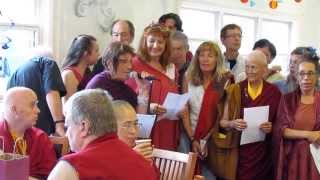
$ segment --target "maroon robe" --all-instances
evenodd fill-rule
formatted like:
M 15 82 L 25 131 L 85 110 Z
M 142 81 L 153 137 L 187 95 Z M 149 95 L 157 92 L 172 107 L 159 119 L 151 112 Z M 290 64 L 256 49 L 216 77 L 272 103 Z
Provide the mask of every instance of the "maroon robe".
M 118 139 L 116 133 L 108 133 L 100 137 L 99 137 L 87 145 L 84 149 L 79 152 L 72 154 L 67 155 L 61 158 L 73 166 L 77 172 L 80 180 L 104 179 L 117 180 L 154 180 L 158 179 L 159 175 L 152 163 L 146 160 L 142 156 L 138 154 L 128 146 L 124 143 Z
M 272 160 L 272 146 L 271 138 L 272 133 L 266 135 L 265 141 L 253 143 L 242 145 L 239 148 L 239 155 L 237 173 L 237 180 L 268 180 L 273 179 Z M 269 106 L 269 117 L 268 121 L 274 124 L 276 120 L 277 112 L 279 101 L 281 94 L 277 87 L 263 80 L 263 86 L 262 93 L 254 100 L 251 99 L 247 90 L 248 82 L 247 80 L 240 82 L 241 96 L 241 113 L 240 115 L 243 119 L 243 114 L 244 108 L 254 107 L 259 106 Z
M 46 178 L 55 165 L 57 160 L 53 145 L 50 140 L 46 133 L 41 130 L 37 128 L 30 128 L 26 130 L 24 135 L 27 145 L 27 154 L 30 160 L 30 176 L 37 178 Z M 0 136 L 4 137 L 4 152 L 9 153 L 13 152 L 14 141 L 9 130 L 6 120 L 2 119 L 0 122 Z
M 137 55 L 133 59 L 133 70 L 139 73 L 143 71 L 147 72 L 158 79 L 153 81 L 152 86 L 150 103 L 157 103 L 162 105 L 168 93 L 169 92 L 178 93 L 177 78 L 178 80 L 177 73 L 174 81 L 161 72 L 157 70 L 141 60 Z M 161 119 L 156 122 L 152 129 L 151 136 L 152 142 L 155 146 L 157 148 L 176 151 L 180 135 L 179 122 L 178 120 Z M 132 88 L 136 90 L 136 84 L 132 81 L 127 81 L 127 84 Z
M 276 175 L 276 179 L 279 180 L 295 179 L 300 180 L 320 180 L 320 175 L 316 168 L 315 163 L 311 155 L 309 146 L 310 144 L 307 139 L 300 139 L 292 140 L 283 138 L 283 133 L 285 128 L 290 128 L 294 129 L 295 118 L 295 113 L 298 108 L 300 102 L 301 94 L 299 89 L 295 91 L 290 93 L 283 96 L 280 102 L 279 107 L 278 119 L 275 127 L 274 136 L 274 147 L 277 147 L 277 151 L 275 152 L 275 156 L 277 160 Z M 320 131 L 320 94 L 318 91 L 315 96 L 315 109 L 316 119 L 315 124 L 312 130 L 315 131 Z

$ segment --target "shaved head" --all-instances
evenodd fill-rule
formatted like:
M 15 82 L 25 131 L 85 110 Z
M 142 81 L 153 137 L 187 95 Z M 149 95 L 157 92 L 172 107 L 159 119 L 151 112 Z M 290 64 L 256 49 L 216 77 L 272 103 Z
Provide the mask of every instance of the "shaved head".
M 246 61 L 253 61 L 259 64 L 259 65 L 266 66 L 268 65 L 267 58 L 263 52 L 259 50 L 255 50 L 251 52 L 247 57 Z
M 26 129 L 33 126 L 36 122 L 38 118 L 38 113 L 40 112 L 37 106 L 37 101 L 38 103 L 37 97 L 34 91 L 28 88 L 24 87 L 15 87 L 8 89 L 5 95 L 4 100 L 4 116 L 6 120 L 13 128 Z
M 261 82 L 262 79 L 263 81 L 264 76 L 267 72 L 267 59 L 263 52 L 258 50 L 254 50 L 254 51 L 250 53 L 247 57 L 245 64 L 246 64 L 246 70 L 245 68 L 247 78 L 250 83 L 257 83 Z
M 11 106 L 16 106 L 20 104 L 22 103 L 20 102 L 25 100 L 25 97 L 32 96 L 36 96 L 33 90 L 30 89 L 25 87 L 14 87 L 9 89 L 8 89 L 4 97 L 4 105 L 5 109 L 10 107 Z

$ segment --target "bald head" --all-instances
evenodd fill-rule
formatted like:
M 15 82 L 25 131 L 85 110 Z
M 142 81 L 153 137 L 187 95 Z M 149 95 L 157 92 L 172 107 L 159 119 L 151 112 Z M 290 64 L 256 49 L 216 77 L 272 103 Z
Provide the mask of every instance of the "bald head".
M 25 87 L 15 87 L 8 89 L 4 97 L 4 106 L 5 108 L 9 108 L 11 106 L 15 106 L 19 105 L 23 101 L 27 98 L 26 97 L 32 96 L 36 96 L 36 95 L 33 90 L 30 89 Z
M 38 117 L 38 113 L 40 112 L 37 106 L 37 101 L 38 103 L 37 97 L 33 90 L 30 89 L 25 87 L 15 87 L 8 89 L 5 95 L 4 100 L 4 114 L 5 118 L 9 123 L 12 126 L 19 126 L 20 128 L 24 128 L 26 129 L 32 126 L 36 123 Z
M 267 59 L 263 52 L 262 52 L 258 50 L 254 50 L 254 51 L 250 53 L 247 57 L 246 62 L 245 61 L 246 66 L 245 70 L 247 78 L 250 83 L 259 83 L 263 80 L 264 76 L 267 72 Z
M 262 66 L 267 66 L 268 62 L 267 64 L 267 58 L 263 52 L 259 50 L 255 50 L 251 52 L 247 57 L 246 61 L 252 61 Z

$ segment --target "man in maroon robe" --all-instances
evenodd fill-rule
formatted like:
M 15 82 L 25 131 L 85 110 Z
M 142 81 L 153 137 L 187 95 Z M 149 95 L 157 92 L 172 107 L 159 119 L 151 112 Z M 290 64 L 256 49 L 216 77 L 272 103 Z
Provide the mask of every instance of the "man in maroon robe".
M 116 120 L 110 98 L 106 91 L 100 90 L 86 90 L 76 93 L 69 99 L 65 107 L 67 130 L 67 135 L 71 149 L 74 153 L 63 157 L 58 163 L 49 176 L 49 180 L 54 179 L 65 180 L 90 179 L 139 180 L 145 179 L 150 180 L 158 179 L 158 174 L 151 163 L 138 154 L 130 147 L 126 144 L 118 139 L 116 131 L 117 129 Z
M 4 116 L 0 122 L 0 134 L 4 139 L 4 152 L 8 153 L 12 153 L 14 149 L 14 145 L 16 141 L 16 153 L 28 155 L 30 159 L 30 176 L 34 178 L 40 178 L 38 179 L 46 178 L 54 166 L 56 162 L 56 156 L 54 151 L 53 146 L 46 133 L 39 129 L 32 126 L 36 123 L 38 116 L 39 110 L 37 106 L 38 99 L 36 95 L 31 89 L 22 87 L 15 87 L 8 90 L 5 96 L 4 101 Z
M 273 165 L 271 140 L 271 135 L 272 127 L 275 122 L 279 101 L 281 94 L 277 87 L 263 80 L 263 76 L 267 69 L 267 63 L 265 55 L 259 51 L 254 51 L 246 58 L 246 73 L 247 79 L 235 85 L 239 86 L 238 90 L 239 92 L 232 92 L 239 96 L 229 95 L 229 97 L 233 97 L 240 98 L 240 106 L 236 111 L 240 113 L 233 119 L 229 119 L 233 117 L 229 111 L 229 115 L 223 117 L 220 123 L 221 127 L 227 130 L 233 129 L 241 132 L 248 127 L 243 114 L 245 108 L 261 106 L 269 106 L 269 116 L 267 122 L 260 125 L 260 130 L 266 134 L 266 137 L 264 141 L 257 142 L 241 145 L 239 144 L 237 156 L 236 175 L 236 180 L 268 180 L 273 179 Z M 230 112 L 231 107 L 228 107 Z

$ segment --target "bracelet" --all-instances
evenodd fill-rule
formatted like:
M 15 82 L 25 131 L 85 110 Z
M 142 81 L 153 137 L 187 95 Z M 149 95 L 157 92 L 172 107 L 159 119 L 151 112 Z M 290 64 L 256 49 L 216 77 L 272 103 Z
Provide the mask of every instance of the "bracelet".
M 54 121 L 54 123 L 55 125 L 59 123 L 65 123 L 65 120 L 57 120 L 59 121 Z

